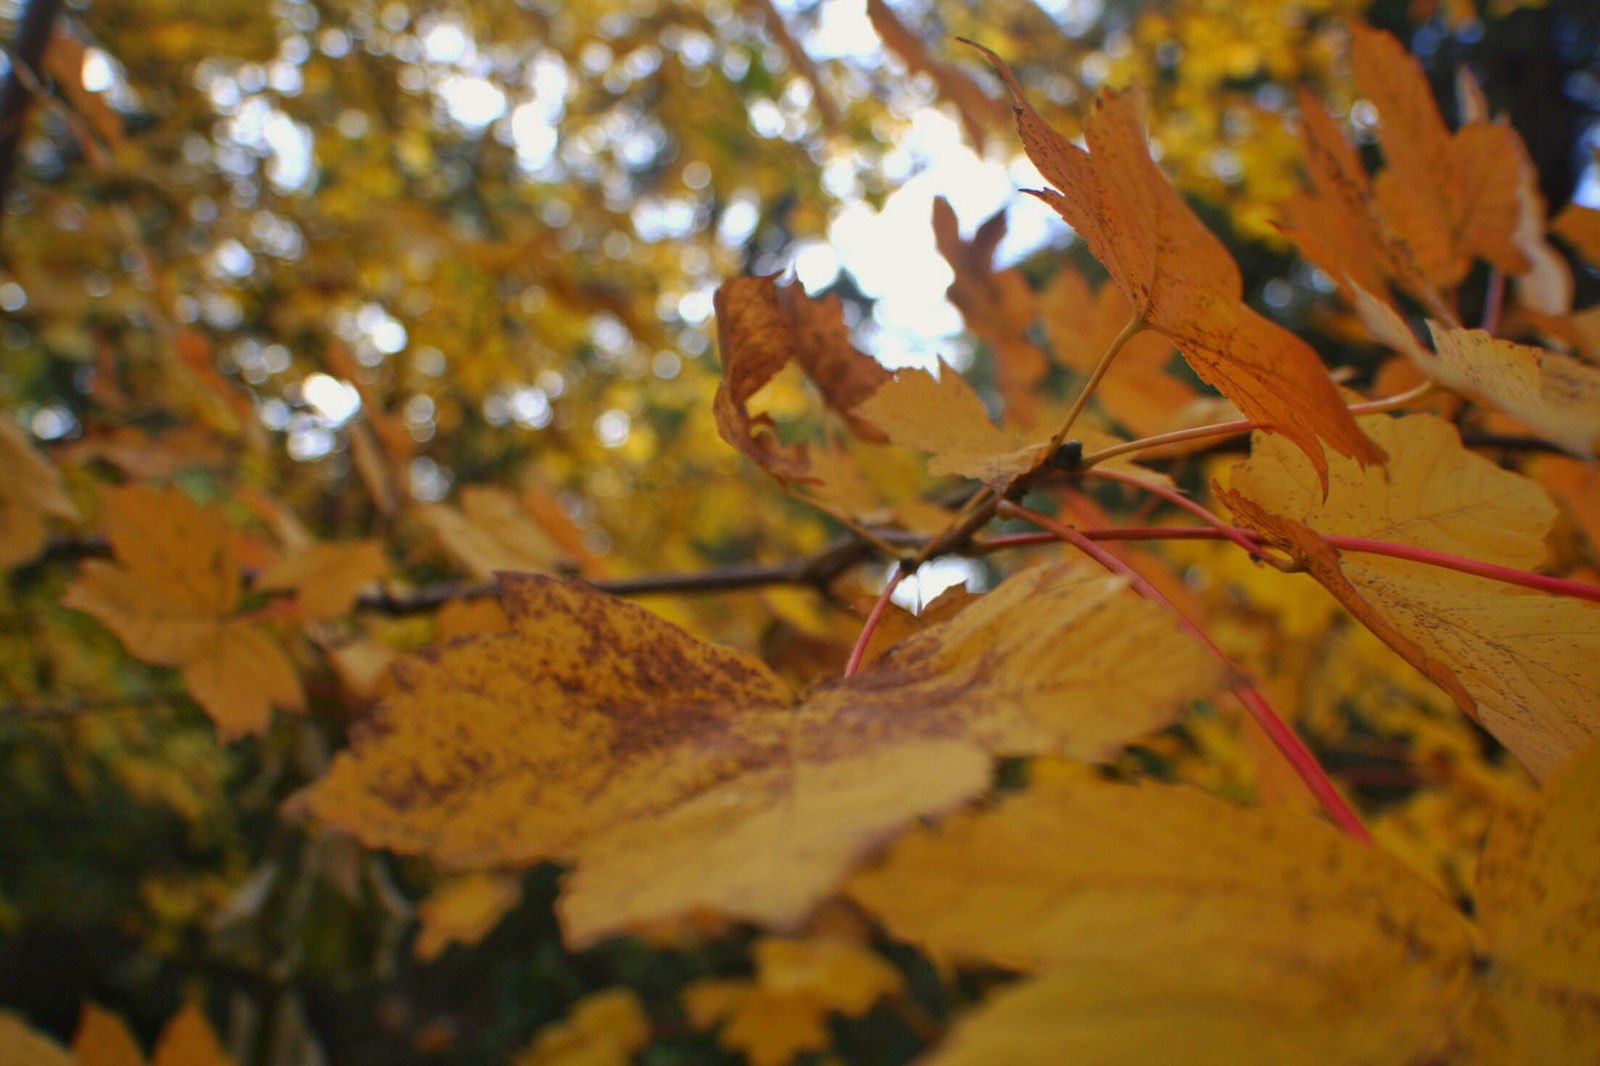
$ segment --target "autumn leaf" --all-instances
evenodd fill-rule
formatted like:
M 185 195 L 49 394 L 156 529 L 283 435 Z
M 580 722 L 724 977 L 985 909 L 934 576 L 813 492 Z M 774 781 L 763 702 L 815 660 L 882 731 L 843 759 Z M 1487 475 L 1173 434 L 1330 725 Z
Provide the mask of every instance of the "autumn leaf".
M 1305 342 L 1244 305 L 1240 271 L 1222 243 L 1210 233 L 1156 167 L 1144 139 L 1142 94 L 1102 90 L 1084 127 L 1088 150 L 1080 149 L 1048 125 L 1033 109 L 1009 68 L 994 54 L 982 48 L 1013 93 L 1018 128 L 1026 153 L 1054 188 L 1033 192 L 1070 223 L 1109 272 L 1139 317 L 1175 342 L 1197 374 L 1224 394 L 1249 419 L 1295 442 L 1321 474 L 1326 468 L 1321 443 L 1364 463 L 1381 463 L 1383 453 L 1360 433 L 1317 355 Z
M 823 301 L 810 301 L 796 283 L 780 289 L 772 276 L 733 279 L 720 286 L 715 297 L 718 341 L 725 372 L 714 402 L 717 428 L 724 439 L 773 476 L 787 482 L 813 482 L 806 444 L 786 445 L 779 441 L 770 415 L 751 416 L 747 405 L 752 396 L 792 361 L 801 366 L 834 408 L 844 414 L 853 429 L 873 440 L 882 436 L 848 414 L 889 376 L 878 363 L 850 346 L 841 308 L 835 296 Z
M 434 889 L 417 908 L 419 931 L 413 950 L 417 960 L 428 962 L 438 957 L 452 944 L 472 945 L 482 940 L 506 914 L 522 901 L 521 879 L 513 874 L 473 873 L 452 879 Z
M 66 1052 L 58 1042 L 32 1028 L 19 1016 L 8 1010 L 0 1009 L 0 1066 L 75 1066 L 73 1057 Z
M 942 195 L 933 200 L 933 230 L 938 249 L 956 277 L 946 294 L 962 315 L 969 329 L 986 343 L 994 355 L 997 380 L 1008 420 L 1020 425 L 1030 422 L 1032 409 L 1037 403 L 1035 391 L 1048 372 L 1049 362 L 1044 353 L 1027 338 L 1027 330 L 1038 314 L 1040 298 L 1018 269 L 994 270 L 994 254 L 1006 231 L 1006 215 L 1003 209 L 981 224 L 969 242 L 961 238 L 958 220 L 948 201 Z
M 1568 355 L 1497 338 L 1482 330 L 1458 329 L 1429 321 L 1435 352 L 1423 348 L 1390 304 L 1358 288 L 1355 292 L 1358 312 L 1372 336 L 1403 354 L 1432 379 L 1461 394 L 1483 401 L 1526 423 L 1535 434 L 1583 458 L 1593 458 L 1600 447 L 1600 370 Z
M 1392 35 L 1352 23 L 1352 72 L 1360 89 L 1379 111 L 1379 135 L 1387 165 L 1374 182 L 1375 201 L 1387 226 L 1405 241 L 1433 282 L 1441 290 L 1452 290 L 1462 281 L 1475 258 L 1485 258 L 1510 275 L 1522 274 L 1531 265 L 1514 240 L 1519 218 L 1519 142 L 1509 125 L 1472 121 L 1451 134 L 1443 121 L 1421 66 Z
M 62 487 L 59 471 L 34 448 L 25 431 L 9 418 L 0 418 L 0 487 L 0 567 L 10 568 L 35 558 L 44 549 L 50 517 L 75 519 L 79 514 Z
M 296 594 L 297 606 L 304 617 L 315 619 L 335 618 L 349 611 L 361 589 L 386 576 L 388 569 L 381 542 L 373 540 L 342 543 L 316 543 L 290 555 L 269 567 L 256 577 L 255 586 L 267 590 L 290 590 Z
M 1151 784 L 1132 786 L 1083 777 L 1036 782 L 991 810 L 957 814 L 901 840 L 882 863 L 855 876 L 847 891 L 899 937 L 946 958 L 1001 964 L 1040 975 L 992 995 L 962 1022 L 929 1061 L 940 1064 L 1124 1061 L 1133 1047 L 1139 1060 L 1217 1063 L 1289 1061 L 1369 1063 L 1425 1060 L 1443 1046 L 1451 1012 L 1473 977 L 1470 927 L 1453 906 L 1393 860 L 1299 813 L 1240 809 L 1188 788 Z
M 1551 229 L 1591 264 L 1600 265 L 1600 209 L 1574 203 L 1565 208 L 1552 224 Z
M 145 1058 L 135 1038 L 121 1017 L 92 1003 L 85 1003 L 82 1010 L 72 1049 L 77 1066 L 144 1066 Z
M 564 1021 L 542 1029 L 530 1046 L 512 1058 L 512 1066 L 624 1066 L 633 1061 L 634 1054 L 650 1042 L 651 1024 L 638 997 L 631 989 L 619 987 L 592 993 L 575 1003 Z
M 1138 599 L 1119 581 L 1079 567 L 1053 566 L 1021 573 L 943 625 L 924 630 L 854 677 L 824 685 L 800 701 L 756 658 L 700 642 L 646 612 L 573 583 L 503 576 L 502 601 L 515 628 L 429 652 L 397 667 L 398 688 L 302 801 L 312 814 L 375 846 L 428 854 L 454 867 L 519 866 L 550 859 L 574 864 L 559 905 L 566 937 L 574 944 L 709 908 L 772 925 L 793 925 L 830 889 L 853 861 L 912 817 L 948 808 L 986 787 L 990 753 L 1056 752 L 1091 759 L 1108 757 L 1130 739 L 1159 728 L 1218 681 L 1208 656 L 1156 608 Z
M 1144 330 L 1127 341 L 1095 392 L 1095 400 L 1110 417 L 1137 436 L 1147 436 L 1193 424 L 1237 419 L 1239 413 L 1223 400 L 1198 394 L 1194 388 L 1166 371 L 1174 352 L 1171 342 L 1161 334 Z M 1041 298 L 1044 325 L 1054 354 L 1061 363 L 1083 375 L 1089 374 L 1129 319 L 1132 309 L 1116 284 L 1105 284 L 1094 292 L 1081 272 L 1068 264 L 1055 275 Z
M 1490 831 L 1480 863 L 1476 904 L 1478 919 L 1488 943 L 1479 999 L 1470 1015 L 1469 1042 L 1476 1062 L 1600 1061 L 1600 871 L 1600 789 L 1600 745 L 1593 745 L 1555 770 L 1529 804 L 1505 811 Z
M 719 1040 L 728 1048 L 742 1052 L 753 1066 L 782 1066 L 803 1051 L 823 1051 L 833 1042 L 826 1020 L 831 1012 L 860 1017 L 880 998 L 899 991 L 903 983 L 900 974 L 872 951 L 851 942 L 827 939 L 764 938 L 754 945 L 755 979 L 703 979 L 692 983 L 684 990 L 684 1003 L 692 1025 L 704 1029 L 720 1023 Z
M 1357 154 L 1327 112 L 1307 90 L 1300 93 L 1301 135 L 1310 190 L 1296 193 L 1278 206 L 1282 219 L 1278 227 L 1309 260 L 1335 279 L 1347 278 L 1368 292 L 1381 292 L 1390 280 L 1428 307 L 1443 310 L 1443 301 L 1409 246 L 1386 226 L 1380 214 L 1371 184 Z
M 501 570 L 547 572 L 566 560 L 566 555 L 511 491 L 487 486 L 468 486 L 459 494 L 460 509 L 441 504 L 423 505 L 420 516 L 432 528 L 449 551 L 464 563 L 477 577 L 488 579 Z
M 1221 494 L 1238 519 L 1295 557 L 1364 624 L 1441 685 L 1538 778 L 1600 734 L 1600 611 L 1580 601 L 1530 592 L 1484 578 L 1374 555 L 1338 555 L 1317 534 L 1364 537 L 1454 554 L 1524 570 L 1542 564 L 1555 509 L 1542 487 L 1462 448 L 1453 428 L 1426 414 L 1396 420 L 1380 417 L 1365 420 L 1367 432 L 1392 453 L 1387 474 L 1343 461 L 1333 464 L 1326 500 L 1316 491 L 1303 461 L 1270 438 L 1257 436 L 1250 460 L 1233 468 L 1232 491 Z
M 902 23 L 885 0 L 867 0 L 867 16 L 886 47 L 902 59 L 911 74 L 927 74 L 942 98 L 955 106 L 960 116 L 966 134 L 981 156 L 991 128 L 1002 126 L 1009 118 L 1005 105 L 985 92 L 974 80 L 957 68 L 931 55 L 920 38 Z
M 936 476 L 959 475 L 998 485 L 1034 467 L 1041 459 L 1043 444 L 1021 447 L 1013 433 L 992 424 L 981 399 L 953 368 L 941 364 L 939 377 L 919 368 L 903 368 L 856 409 L 858 415 L 884 432 L 895 443 L 932 454 L 927 469 Z
M 181 668 L 185 682 L 225 739 L 264 730 L 273 705 L 296 711 L 304 705 L 296 671 L 280 647 L 251 624 L 234 617 L 240 600 L 240 572 L 226 519 L 218 508 L 201 508 L 177 489 L 157 490 L 134 486 L 104 492 L 107 534 L 116 563 L 88 559 L 62 600 L 63 605 L 87 612 L 116 634 L 131 654 L 145 662 Z

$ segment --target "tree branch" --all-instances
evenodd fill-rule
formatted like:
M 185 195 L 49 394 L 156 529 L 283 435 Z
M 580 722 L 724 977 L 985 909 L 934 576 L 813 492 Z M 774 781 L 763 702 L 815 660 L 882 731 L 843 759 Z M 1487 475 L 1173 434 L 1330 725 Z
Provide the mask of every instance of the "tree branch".
M 9 54 L 10 66 L 4 87 L 0 92 L 0 208 L 2 208 L 14 172 L 27 112 L 34 95 L 30 84 L 39 84 L 38 70 L 60 8 L 60 0 L 29 0 L 22 16 L 15 40 Z M 0 225 L 3 225 L 3 210 L 0 210 Z

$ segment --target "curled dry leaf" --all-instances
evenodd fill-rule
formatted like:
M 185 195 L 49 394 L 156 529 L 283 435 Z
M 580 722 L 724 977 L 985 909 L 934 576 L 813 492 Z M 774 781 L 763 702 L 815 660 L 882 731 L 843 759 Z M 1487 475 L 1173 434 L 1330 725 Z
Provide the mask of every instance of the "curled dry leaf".
M 1355 553 L 1341 557 L 1318 534 L 1369 537 L 1527 570 L 1543 563 L 1555 507 L 1539 484 L 1503 469 L 1463 448 L 1453 428 L 1429 415 L 1366 419 L 1368 432 L 1392 453 L 1387 473 L 1336 461 L 1327 498 L 1318 494 L 1300 457 L 1268 437 L 1257 436 L 1250 460 L 1233 468 L 1232 491 L 1221 494 L 1240 521 L 1301 561 L 1358 619 L 1444 688 L 1538 778 L 1600 735 L 1600 610 L 1584 602 L 1520 589 L 1487 579 L 1402 560 Z
M 962 315 L 967 327 L 988 345 L 994 357 L 997 380 L 1007 420 L 1019 425 L 1030 423 L 1037 400 L 1035 390 L 1050 369 L 1046 355 L 1027 338 L 1027 330 L 1039 313 L 1039 296 L 1018 269 L 994 270 L 994 252 L 1006 233 L 1006 215 L 1003 209 L 980 225 L 970 242 L 961 238 L 958 220 L 949 202 L 942 195 L 933 200 L 933 227 L 936 245 L 956 276 L 946 294 Z
M 749 414 L 748 400 L 791 361 L 798 363 L 834 409 L 843 414 L 853 431 L 869 440 L 882 440 L 882 435 L 850 414 L 853 408 L 889 377 L 887 370 L 852 346 L 837 297 L 813 302 L 796 283 L 780 289 L 773 276 L 732 279 L 718 288 L 714 301 L 724 374 L 713 405 L 721 437 L 769 473 L 786 482 L 815 483 L 806 444 L 783 445 L 769 416 Z
M 1364 463 L 1381 463 L 1382 451 L 1360 433 L 1318 356 L 1304 341 L 1251 310 L 1243 301 L 1241 272 L 1221 242 L 1208 231 L 1151 159 L 1144 135 L 1142 94 L 1102 90 L 1085 125 L 1086 152 L 1050 127 L 1033 109 L 1012 72 L 998 56 L 982 48 L 1013 93 L 1018 128 L 1026 153 L 1054 188 L 1033 192 L 1071 224 L 1109 271 L 1136 313 L 1151 327 L 1170 337 L 1202 380 L 1216 387 L 1250 420 L 1296 443 L 1321 473 L 1326 469 L 1322 444 Z
M 502 577 L 502 599 L 514 629 L 431 651 L 396 668 L 398 687 L 303 800 L 312 814 L 376 846 L 429 854 L 445 865 L 513 867 L 550 859 L 574 864 L 559 907 L 567 940 L 577 943 L 710 909 L 779 926 L 797 923 L 861 855 L 914 817 L 949 808 L 988 786 L 990 753 L 1054 752 L 1097 759 L 1172 719 L 1188 700 L 1211 692 L 1217 679 L 1206 654 L 1155 607 L 1085 567 L 1053 566 L 1023 572 L 943 625 L 931 627 L 887 653 L 868 670 L 797 699 L 757 658 L 697 641 L 647 612 L 577 584 L 520 576 Z M 1060 653 L 1066 640 L 1081 653 Z
M 1425 1061 L 1443 1046 L 1451 1013 L 1472 979 L 1471 929 L 1455 907 L 1394 860 L 1305 815 L 1237 808 L 1189 788 L 1149 784 L 1130 786 L 1082 777 L 1038 782 L 988 811 L 956 814 L 900 840 L 882 863 L 855 876 L 847 892 L 881 919 L 891 933 L 942 956 L 1038 971 L 1038 976 L 995 994 L 959 1024 L 930 1061 L 941 1064 L 1099 1062 L 1126 1061 L 1131 1047 L 1140 1061 L 1375 1063 Z
M 1491 829 L 1480 863 L 1476 900 L 1478 919 L 1489 945 L 1480 983 L 1481 995 L 1472 1012 L 1469 1041 L 1476 1062 L 1600 1062 L 1600 861 L 1600 745 L 1593 746 L 1556 769 L 1527 806 L 1506 811 Z
M 280 647 L 256 627 L 234 618 L 240 598 L 240 571 L 227 521 L 218 508 L 201 508 L 176 488 L 161 490 L 134 486 L 108 490 L 104 496 L 107 533 L 116 561 L 87 560 L 61 603 L 90 614 L 117 635 L 131 655 L 146 662 L 181 668 L 185 682 L 225 739 L 265 730 L 272 705 L 298 711 L 304 704 L 296 671 Z

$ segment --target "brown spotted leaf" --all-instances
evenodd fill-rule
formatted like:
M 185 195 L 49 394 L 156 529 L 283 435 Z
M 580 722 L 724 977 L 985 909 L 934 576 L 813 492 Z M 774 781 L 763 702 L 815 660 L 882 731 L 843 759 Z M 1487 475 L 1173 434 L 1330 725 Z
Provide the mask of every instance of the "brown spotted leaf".
M 1028 156 L 1054 188 L 1034 192 L 1073 226 L 1108 270 L 1137 315 L 1174 342 L 1198 375 L 1236 405 L 1247 418 L 1296 443 L 1321 473 L 1325 468 L 1322 444 L 1365 463 L 1382 462 L 1382 452 L 1360 433 L 1318 356 L 1306 343 L 1243 304 L 1241 272 L 1221 242 L 1209 232 L 1152 161 L 1144 135 L 1142 95 L 1102 90 L 1085 125 L 1086 152 L 1050 127 L 1030 105 L 1014 75 L 996 55 L 984 50 L 1012 91 L 1019 131 Z
M 1136 1060 L 1155 1062 L 1421 1062 L 1444 1047 L 1452 1009 L 1467 991 L 1473 965 L 1470 929 L 1456 908 L 1397 861 L 1297 812 L 1241 809 L 1184 786 L 1115 784 L 1087 776 L 1036 782 L 987 811 L 959 813 L 901 838 L 881 864 L 855 875 L 847 892 L 882 920 L 890 933 L 943 957 L 1033 970 L 1040 975 L 994 994 L 958 1025 L 929 1061 L 943 1064 L 1105 1062 Z
M 1542 564 L 1555 508 L 1541 486 L 1464 449 L 1452 427 L 1428 415 L 1367 419 L 1367 431 L 1392 453 L 1388 471 L 1364 470 L 1345 460 L 1332 464 L 1328 497 L 1319 494 L 1304 461 L 1280 443 L 1258 435 L 1249 460 L 1235 467 L 1228 501 L 1242 503 L 1235 517 L 1301 560 L 1310 572 L 1399 653 L 1440 683 L 1538 778 L 1600 734 L 1600 608 L 1581 601 L 1534 592 L 1450 570 L 1377 555 L 1335 552 L 1317 534 L 1361 537 L 1443 552 L 1525 570 Z
M 373 845 L 429 855 L 451 867 L 513 867 L 550 859 L 575 865 L 559 908 L 566 935 L 574 944 L 709 909 L 781 926 L 797 922 L 861 854 L 914 817 L 951 807 L 987 787 L 990 752 L 1054 751 L 1094 759 L 1163 724 L 1216 681 L 1205 655 L 1169 621 L 1114 579 L 1059 565 L 1022 573 L 944 625 L 928 628 L 852 679 L 832 682 L 799 701 L 758 659 L 701 642 L 643 610 L 576 584 L 522 576 L 502 577 L 502 598 L 514 629 L 429 652 L 396 668 L 398 687 L 305 799 L 310 812 Z M 1060 653 L 1069 637 L 1078 654 Z

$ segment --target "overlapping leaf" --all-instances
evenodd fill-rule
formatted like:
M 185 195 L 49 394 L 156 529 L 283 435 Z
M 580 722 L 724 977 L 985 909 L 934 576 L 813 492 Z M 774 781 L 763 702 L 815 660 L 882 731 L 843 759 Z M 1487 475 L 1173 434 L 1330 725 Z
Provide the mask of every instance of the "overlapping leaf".
M 387 575 L 388 568 L 381 543 L 373 539 L 346 543 L 316 543 L 288 556 L 264 570 L 256 579 L 256 586 L 263 589 L 285 589 L 294 591 L 301 614 L 309 618 L 323 619 L 337 617 L 349 610 L 361 589 Z
M 720 286 L 714 300 L 724 376 L 714 402 L 718 430 L 725 440 L 781 481 L 815 482 L 806 444 L 782 444 L 770 416 L 749 414 L 748 400 L 791 361 L 800 365 L 835 409 L 845 415 L 853 430 L 869 439 L 882 440 L 880 433 L 854 419 L 849 412 L 888 379 L 888 371 L 852 346 L 837 297 L 813 302 L 796 283 L 780 289 L 772 276 L 733 279 Z
M 398 667 L 399 692 L 389 698 L 305 799 L 311 812 L 374 845 L 431 855 L 448 866 L 515 866 L 549 859 L 576 864 L 560 906 L 566 935 L 578 943 L 707 908 L 778 925 L 796 922 L 861 853 L 914 816 L 951 807 L 987 786 L 989 753 L 1050 751 L 1096 759 L 1170 720 L 1187 700 L 1210 690 L 1217 678 L 1203 652 L 1156 609 L 1111 579 L 1059 565 L 1021 573 L 944 625 L 931 627 L 883 656 L 868 670 L 797 700 L 762 663 L 742 653 L 703 644 L 646 612 L 583 587 L 534 577 L 504 577 L 501 596 L 515 628 L 434 651 Z
M 1236 808 L 1193 790 L 1165 785 L 1129 786 L 1085 778 L 1037 782 L 991 811 L 957 814 L 899 841 L 883 863 L 855 876 L 848 892 L 882 920 L 892 934 L 948 957 L 1038 971 L 1040 976 L 992 996 L 957 1027 L 931 1061 L 942 1064 L 1170 1061 L 1213 1063 L 1292 1061 L 1363 1063 L 1422 1061 L 1445 1046 L 1451 1012 L 1472 979 L 1470 929 L 1455 907 L 1393 860 L 1304 815 Z
M 1248 418 L 1296 443 L 1321 474 L 1326 469 L 1321 444 L 1366 463 L 1381 462 L 1383 453 L 1360 433 L 1316 353 L 1297 337 L 1245 306 L 1239 269 L 1220 241 L 1210 233 L 1156 167 L 1144 139 L 1142 97 L 1103 89 L 1085 126 L 1086 152 L 1047 125 L 1029 103 L 1014 75 L 997 56 L 984 50 L 1010 88 L 1016 104 L 1017 125 L 1027 154 L 1054 188 L 1033 193 L 1061 214 L 1083 237 L 1142 319 L 1172 339 L 1201 378 L 1220 390 Z
M 1506 812 L 1492 828 L 1480 864 L 1476 903 L 1478 919 L 1489 944 L 1480 997 L 1471 1016 L 1470 1041 L 1477 1062 L 1587 1062 L 1600 1060 L 1600 846 L 1600 745 L 1594 745 L 1556 770 L 1530 805 Z
M 703 979 L 686 987 L 683 999 L 692 1024 L 703 1029 L 721 1022 L 719 1040 L 728 1047 L 743 1052 L 752 1066 L 782 1066 L 804 1050 L 824 1051 L 833 1040 L 826 1021 L 830 1012 L 859 1017 L 881 997 L 898 991 L 903 983 L 899 973 L 869 949 L 846 941 L 766 938 L 755 944 L 756 979 Z
M 1021 424 L 1031 420 L 1032 411 L 1037 402 L 1036 390 L 1050 368 L 1047 357 L 1026 335 L 1039 310 L 1039 298 L 1025 277 L 1017 269 L 994 270 L 993 257 L 1006 232 L 1006 213 L 1002 210 L 981 224 L 970 241 L 962 240 L 955 212 L 944 197 L 936 197 L 933 203 L 933 228 L 936 244 L 956 276 L 946 295 L 961 313 L 968 328 L 988 345 L 994 357 L 997 380 L 1008 420 Z
M 981 399 L 955 370 L 942 364 L 938 377 L 920 368 L 903 368 L 856 409 L 857 414 L 884 432 L 895 443 L 930 453 L 929 472 L 937 476 L 960 475 L 999 485 L 1033 467 L 1041 459 L 1042 445 L 1021 446 L 1015 434 L 992 423 Z
M 108 537 L 117 563 L 89 559 L 62 600 L 63 605 L 88 612 L 119 637 L 131 655 L 147 662 L 180 668 L 186 685 L 226 738 L 264 730 L 273 705 L 297 711 L 304 703 L 295 669 L 279 646 L 252 624 L 235 617 L 240 599 L 240 572 L 226 519 L 218 509 L 199 507 L 177 489 L 158 490 L 135 486 L 107 491 L 104 498 Z
M 50 517 L 77 518 L 77 510 L 63 490 L 59 472 L 34 449 L 25 432 L 9 418 L 0 418 L 0 487 L 0 567 L 10 567 L 34 558 L 44 547 Z
M 510 491 L 476 484 L 461 491 L 458 508 L 442 504 L 426 505 L 421 512 L 423 519 L 437 534 L 446 547 L 477 576 L 487 579 L 500 570 L 544 572 L 569 558 L 564 551 Z
M 1374 337 L 1406 355 L 1432 379 L 1453 390 L 1489 404 L 1526 423 L 1535 434 L 1581 457 L 1594 458 L 1600 445 L 1600 369 L 1563 353 L 1502 340 L 1484 331 L 1448 327 L 1429 321 L 1435 352 L 1423 348 L 1391 306 L 1359 288 L 1355 292 L 1358 312 Z
M 1542 564 L 1554 508 L 1542 487 L 1463 449 L 1452 428 L 1428 415 L 1368 419 L 1367 430 L 1392 453 L 1387 473 L 1336 461 L 1325 501 L 1315 490 L 1303 461 L 1280 444 L 1258 435 L 1250 460 L 1235 467 L 1226 500 L 1238 519 L 1293 555 L 1367 626 L 1426 674 L 1437 680 L 1535 775 L 1541 777 L 1600 733 L 1600 610 L 1584 602 L 1519 589 L 1484 578 L 1381 556 L 1350 554 L 1341 558 L 1318 534 L 1357 536 L 1409 545 L 1524 569 Z
M 1352 71 L 1360 90 L 1378 108 L 1380 138 L 1387 166 L 1374 183 L 1377 205 L 1387 225 L 1405 240 L 1430 278 L 1442 290 L 1452 289 L 1461 281 L 1475 258 L 1485 258 L 1509 274 L 1520 274 L 1530 265 L 1513 239 L 1519 213 L 1517 136 L 1508 126 L 1482 122 L 1467 123 L 1452 135 L 1444 124 L 1421 66 L 1390 34 L 1353 24 Z

